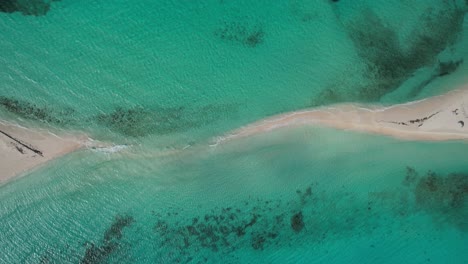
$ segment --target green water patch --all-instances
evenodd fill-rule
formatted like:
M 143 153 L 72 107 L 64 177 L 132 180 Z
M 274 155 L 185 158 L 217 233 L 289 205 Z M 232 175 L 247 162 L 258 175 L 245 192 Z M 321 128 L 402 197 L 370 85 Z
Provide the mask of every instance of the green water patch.
M 61 0 L 2 0 L 0 3 L 0 12 L 9 13 L 19 12 L 26 16 L 43 16 L 47 14 L 50 10 L 52 2 L 56 2 Z

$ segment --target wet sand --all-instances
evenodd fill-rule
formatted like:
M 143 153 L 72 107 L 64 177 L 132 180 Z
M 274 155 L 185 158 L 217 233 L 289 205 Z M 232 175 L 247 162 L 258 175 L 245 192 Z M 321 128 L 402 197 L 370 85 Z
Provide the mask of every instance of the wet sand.
M 339 129 L 380 134 L 408 140 L 453 140 L 468 139 L 468 84 L 448 93 L 418 101 L 395 105 L 387 107 L 374 105 L 340 104 L 330 106 L 287 113 L 264 119 L 241 128 L 217 139 L 217 144 L 231 141 L 231 140 L 255 135 L 283 128 L 287 128 L 312 125 L 329 127 Z
M 25 173 L 53 159 L 74 151 L 79 149 L 85 147 L 89 139 L 84 135 L 78 135 L 74 136 L 68 135 L 57 135 L 46 131 L 34 130 L 15 125 L 1 121 L 0 126 L 0 185 L 14 177 Z

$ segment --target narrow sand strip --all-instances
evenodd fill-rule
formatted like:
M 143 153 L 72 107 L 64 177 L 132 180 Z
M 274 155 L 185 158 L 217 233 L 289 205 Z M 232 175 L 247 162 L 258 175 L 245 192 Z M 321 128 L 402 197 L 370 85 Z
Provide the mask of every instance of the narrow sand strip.
M 460 89 L 438 96 L 419 101 L 396 105 L 388 107 L 351 104 L 340 104 L 332 106 L 287 113 L 271 117 L 254 123 L 239 129 L 223 137 L 218 138 L 215 145 L 237 139 L 251 136 L 283 128 L 315 125 L 347 130 L 375 133 L 411 140 L 443 140 L 468 139 L 468 84 Z M 84 147 L 103 152 L 114 152 L 126 147 L 96 142 L 84 135 L 63 135 L 59 136 L 46 131 L 33 130 L 4 122 L 0 122 L 0 184 L 16 176 L 32 169 L 51 160 Z
M 309 125 L 323 126 L 340 129 L 374 133 L 386 135 L 409 140 L 447 140 L 468 139 L 468 84 L 461 88 L 442 95 L 418 101 L 386 107 L 380 106 L 369 106 L 353 104 L 338 104 L 332 106 L 287 113 L 264 119 L 246 126 L 218 139 L 217 144 L 274 130 L 287 127 L 295 127 Z
M 76 136 L 64 135 L 59 136 L 46 131 L 32 130 L 22 127 L 4 122 L 0 122 L 0 185 L 15 176 L 30 170 L 48 161 L 86 146 L 89 140 L 85 135 Z

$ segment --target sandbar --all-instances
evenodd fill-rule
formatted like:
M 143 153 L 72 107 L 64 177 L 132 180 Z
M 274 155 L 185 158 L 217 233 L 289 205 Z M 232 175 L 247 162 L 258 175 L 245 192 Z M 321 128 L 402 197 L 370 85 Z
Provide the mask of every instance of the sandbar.
M 380 134 L 407 140 L 468 140 L 468 84 L 458 89 L 453 90 L 445 94 L 417 101 L 389 106 L 346 103 L 286 113 L 266 118 L 243 127 L 216 139 L 215 145 L 276 130 L 304 126 L 322 126 L 346 130 Z M 0 185 L 19 175 L 23 175 L 35 168 L 51 160 L 85 147 L 106 152 L 113 152 L 121 148 L 94 141 L 83 134 L 55 134 L 45 130 L 27 128 L 0 120 Z
M 241 138 L 247 137 L 280 129 L 303 126 L 321 126 L 339 129 L 379 134 L 407 140 L 468 140 L 468 84 L 459 88 L 442 95 L 432 97 L 417 101 L 389 106 L 356 104 L 346 103 L 317 108 L 285 113 L 267 118 L 253 123 L 236 130 L 216 139 L 215 145 Z

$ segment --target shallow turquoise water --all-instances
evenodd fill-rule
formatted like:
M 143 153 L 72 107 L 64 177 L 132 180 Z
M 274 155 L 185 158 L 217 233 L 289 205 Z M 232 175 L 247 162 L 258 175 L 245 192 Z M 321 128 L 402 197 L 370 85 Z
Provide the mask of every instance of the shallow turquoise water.
M 466 79 L 467 36 L 466 5 L 465 1 L 301 1 L 206 1 L 202 3 L 181 1 L 112 1 L 53 1 L 47 13 L 39 1 L 30 1 L 40 9 L 17 7 L 20 12 L 0 13 L 0 113 L 3 118 L 22 124 L 62 130 L 74 129 L 87 132 L 94 138 L 131 146 L 118 153 L 105 153 L 83 150 L 54 161 L 42 168 L 0 187 L 0 263 L 280 263 L 466 263 L 468 209 L 466 192 L 468 175 L 467 144 L 459 142 L 405 142 L 378 136 L 309 128 L 254 137 L 223 146 L 208 147 L 211 139 L 237 127 L 273 114 L 342 101 L 386 103 L 404 102 L 444 92 Z
M 334 4 L 323 0 L 308 1 L 292 0 L 271 4 L 267 1 L 207 1 L 200 3 L 141 1 L 137 4 L 114 0 L 113 4 L 94 1 L 88 3 L 63 0 L 51 3 L 49 12 L 42 16 L 25 16 L 20 13 L 1 14 L 1 95 L 10 100 L 17 100 L 23 117 L 48 123 L 54 126 L 85 129 L 101 137 L 123 136 L 120 141 L 135 137 L 152 137 L 151 141 L 168 142 L 167 135 L 178 136 L 178 142 L 200 140 L 272 114 L 341 101 L 371 101 L 400 102 L 440 92 L 443 88 L 438 83 L 447 77 L 431 78 L 438 73 L 439 63 L 461 62 L 468 52 L 466 42 L 467 28 L 464 21 L 466 6 L 462 1 L 402 1 L 392 5 L 384 1 L 343 1 Z M 49 114 L 40 116 L 27 108 L 32 105 Z M 465 71 L 465 62 L 452 75 Z M 427 86 L 419 87 L 426 81 L 432 81 Z
M 128 262 L 168 263 L 183 262 L 235 263 L 336 262 L 376 263 L 414 262 L 461 263 L 466 262 L 467 226 L 466 190 L 467 182 L 466 142 L 426 143 L 402 142 L 382 137 L 314 129 L 306 129 L 254 138 L 234 145 L 202 149 L 168 158 L 136 158 L 123 152 L 111 158 L 99 153 L 77 152 L 2 188 L 1 196 L 2 218 L 2 250 L 6 264 L 18 260 L 34 264 L 45 258 L 53 263 L 71 262 L 75 263 Z M 302 217 L 294 226 L 293 216 L 300 213 Z M 408 172 L 408 166 L 414 168 L 415 173 Z M 430 178 L 429 169 L 436 174 Z M 466 173 L 455 176 L 449 173 Z

